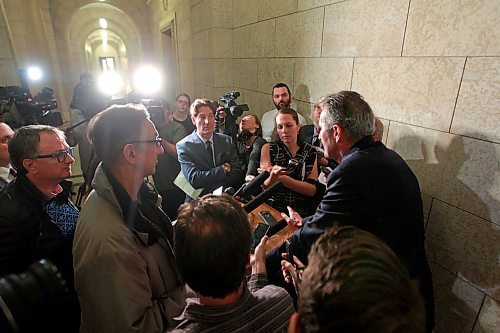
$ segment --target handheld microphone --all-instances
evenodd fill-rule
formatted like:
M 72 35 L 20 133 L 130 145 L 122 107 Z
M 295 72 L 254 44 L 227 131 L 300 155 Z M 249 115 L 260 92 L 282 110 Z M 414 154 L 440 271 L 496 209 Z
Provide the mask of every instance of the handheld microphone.
M 269 171 L 264 171 L 257 176 L 251 181 L 243 185 L 242 186 L 233 196 L 234 197 L 238 195 L 244 196 L 247 195 L 254 193 L 264 182 L 270 175 Z
M 243 207 L 246 212 L 248 213 L 252 211 L 259 206 L 267 201 L 275 192 L 283 187 L 283 186 L 282 182 L 278 181 L 272 185 L 267 189 L 261 193 L 259 195 L 249 202 Z

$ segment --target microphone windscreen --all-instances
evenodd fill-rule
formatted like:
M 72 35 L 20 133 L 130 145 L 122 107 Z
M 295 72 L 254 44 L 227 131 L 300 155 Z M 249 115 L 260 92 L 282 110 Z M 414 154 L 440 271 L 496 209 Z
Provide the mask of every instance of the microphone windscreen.
M 245 195 L 252 194 L 257 191 L 264 182 L 270 175 L 269 171 L 264 171 L 257 176 L 251 181 L 247 184 L 245 186 L 242 191 L 242 195 Z
M 235 191 L 236 190 L 232 187 L 228 187 L 224 189 L 224 193 L 232 196 L 233 194 L 234 196 Z
M 267 189 L 261 193 L 259 195 L 249 202 L 243 207 L 246 212 L 248 213 L 252 211 L 259 206 L 264 203 L 270 198 L 274 195 L 275 192 L 283 187 L 283 184 L 279 181 L 272 185 Z

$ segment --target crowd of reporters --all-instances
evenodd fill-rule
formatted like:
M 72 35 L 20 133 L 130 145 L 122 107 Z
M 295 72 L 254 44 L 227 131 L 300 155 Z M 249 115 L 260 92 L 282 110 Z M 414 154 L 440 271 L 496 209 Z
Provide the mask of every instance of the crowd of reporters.
M 291 107 L 292 95 L 287 85 L 281 82 L 273 87 L 273 101 L 276 108 L 264 114 L 262 124 L 255 114 L 243 114 L 238 125 L 223 127 L 231 121 L 230 110 L 204 98 L 192 100 L 186 93 L 179 94 L 173 104 L 163 101 L 150 108 L 140 104 L 113 105 L 103 110 L 102 104 L 88 101 L 89 89 L 93 89 L 91 77 L 83 76 L 72 100 L 72 129 L 66 134 L 50 125 L 25 125 L 14 132 L 6 123 L 0 123 L 0 244 L 0 276 L 23 274 L 32 262 L 48 258 L 60 270 L 66 296 L 42 310 L 42 301 L 25 304 L 41 310 L 33 321 L 13 318 L 3 325 L 11 331 L 27 332 L 42 322 L 54 332 L 162 332 L 172 329 L 181 332 L 282 332 L 403 332 L 431 332 L 434 325 L 432 283 L 423 244 L 422 210 L 418 182 L 403 160 L 381 143 L 381 124 L 363 98 L 355 92 L 342 92 L 325 96 L 315 104 L 311 126 Z M 241 203 L 271 188 L 272 192 L 266 202 L 280 212 L 289 225 L 297 230 L 290 239 L 291 253 L 281 246 L 266 254 L 267 235 L 253 253 L 250 249 L 252 231 Z M 83 173 L 89 188 L 80 212 L 71 201 L 71 187 L 67 180 L 72 174 L 73 150 L 66 140 L 79 146 Z M 393 194 L 384 196 L 367 189 L 370 176 L 384 181 L 395 171 L 405 184 L 392 180 L 388 184 Z M 246 196 L 211 195 L 218 187 L 240 189 L 253 188 Z M 11 280 L 4 278 L 0 280 L 0 300 L 4 291 Z M 180 190 L 182 181 L 193 188 L 189 191 Z M 263 137 L 271 132 L 269 142 Z M 46 288 L 40 281 L 38 288 Z

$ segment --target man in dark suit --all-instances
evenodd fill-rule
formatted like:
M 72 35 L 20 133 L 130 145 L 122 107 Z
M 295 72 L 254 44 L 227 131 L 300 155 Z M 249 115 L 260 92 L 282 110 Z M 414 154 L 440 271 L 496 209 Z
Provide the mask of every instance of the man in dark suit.
M 241 185 L 244 179 L 244 174 L 237 154 L 236 147 L 233 143 L 232 138 L 226 135 L 218 133 L 214 133 L 215 127 L 215 110 L 213 104 L 208 99 L 198 99 L 193 102 L 190 111 L 192 120 L 196 127 L 195 131 L 176 144 L 176 146 L 179 160 L 183 174 L 189 183 L 196 189 L 204 188 L 202 195 L 210 193 L 221 186 L 225 188 L 230 187 L 236 188 Z
M 292 253 L 302 261 L 307 263 L 307 256 L 313 243 L 329 227 L 335 224 L 342 225 L 352 225 L 372 233 L 387 243 L 407 268 L 411 277 L 419 281 L 420 289 L 426 303 L 428 325 L 427 329 L 431 332 L 434 321 L 434 305 L 431 273 L 428 265 L 424 244 L 423 210 L 418 180 L 402 158 L 395 152 L 387 148 L 380 142 L 375 142 L 372 137 L 374 126 L 374 116 L 370 107 L 358 93 L 350 91 L 344 91 L 337 94 L 328 95 L 319 100 L 318 105 L 322 110 L 320 118 L 320 131 L 319 135 L 325 149 L 325 156 L 341 163 L 333 170 L 328 179 L 326 192 L 314 215 L 303 219 L 293 210 L 289 210 L 290 216 L 283 215 L 289 224 L 295 225 L 298 229 L 290 238 Z M 283 244 L 268 254 L 267 264 L 270 283 L 280 283 L 282 279 L 280 268 L 281 253 L 285 252 Z

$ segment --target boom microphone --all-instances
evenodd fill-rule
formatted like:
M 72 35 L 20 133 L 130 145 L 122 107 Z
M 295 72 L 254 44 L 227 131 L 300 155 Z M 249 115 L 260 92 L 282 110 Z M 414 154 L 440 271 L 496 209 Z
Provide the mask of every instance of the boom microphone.
M 256 191 L 264 182 L 270 175 L 269 171 L 264 171 L 257 176 L 251 181 L 243 185 L 233 196 L 233 197 L 239 195 L 245 196 L 256 192 Z
M 264 203 L 270 198 L 272 197 L 275 192 L 283 187 L 282 181 L 278 181 L 265 190 L 252 200 L 246 204 L 243 208 L 248 213 L 252 211 L 259 206 Z

